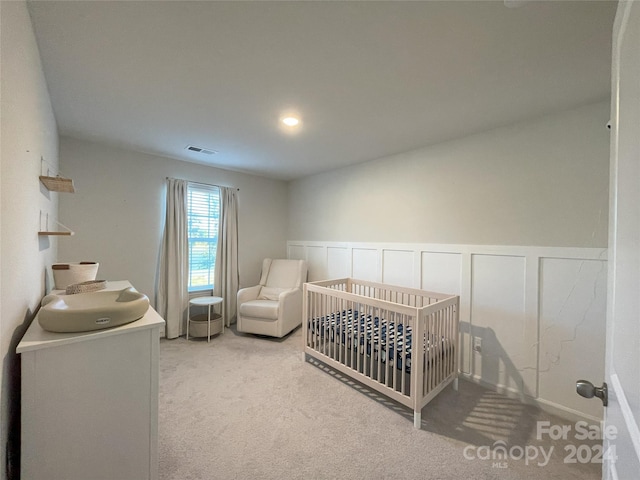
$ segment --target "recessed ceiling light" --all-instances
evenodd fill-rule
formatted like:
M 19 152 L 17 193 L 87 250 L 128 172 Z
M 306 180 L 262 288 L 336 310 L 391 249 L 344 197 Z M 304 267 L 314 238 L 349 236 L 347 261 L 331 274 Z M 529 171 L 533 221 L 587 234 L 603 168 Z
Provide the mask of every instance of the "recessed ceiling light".
M 292 116 L 286 116 L 288 117 L 284 117 L 281 121 L 286 125 L 290 127 L 292 127 L 297 126 L 300 122 L 301 121 L 297 118 Z

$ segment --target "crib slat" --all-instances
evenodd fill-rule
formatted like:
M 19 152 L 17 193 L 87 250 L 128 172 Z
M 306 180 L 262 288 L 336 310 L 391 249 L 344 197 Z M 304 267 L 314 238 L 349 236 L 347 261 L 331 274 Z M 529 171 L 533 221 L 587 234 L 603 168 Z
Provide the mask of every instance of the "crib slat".
M 369 346 L 368 349 L 369 356 L 368 367 L 368 376 L 371 377 L 373 370 L 373 364 L 374 354 L 371 335 L 367 335 L 367 341 Z M 375 311 L 374 309 L 369 310 L 370 314 L 367 318 L 369 323 L 369 332 L 371 332 L 373 327 L 373 322 Z
M 330 355 L 328 341 L 330 337 L 331 327 L 331 315 L 329 307 L 330 297 L 321 297 L 321 310 L 323 316 L 326 320 L 323 325 L 323 334 L 321 338 L 322 344 L 322 352 L 326 355 Z
M 441 316 L 441 335 L 439 340 L 440 350 L 440 354 L 439 361 L 441 365 L 441 379 L 444 380 L 447 376 L 447 349 L 445 343 L 447 324 L 447 319 L 446 310 L 443 310 L 440 312 Z
M 434 387 L 439 384 L 442 380 L 442 372 L 441 349 L 442 315 L 442 311 L 438 311 L 436 314 L 437 323 L 436 348 L 435 352 L 436 356 L 433 360 L 436 366 L 437 370 L 437 376 L 436 381 Z
M 425 338 L 424 342 L 425 346 L 424 350 L 425 364 L 425 380 L 423 388 L 423 395 L 426 395 L 430 389 L 432 373 L 433 373 L 431 366 L 430 357 L 432 349 L 431 332 L 431 316 L 429 315 L 425 317 Z
M 397 352 L 397 346 L 394 342 L 397 342 L 397 334 L 394 338 L 393 342 L 389 339 L 389 325 L 393 323 L 390 321 L 387 325 L 387 339 L 386 358 L 386 362 L 384 362 L 384 383 L 386 386 L 390 386 L 390 368 L 394 369 L 394 363 L 392 362 L 392 358 L 391 351 Z
M 311 312 L 312 324 L 311 341 L 312 345 L 311 345 L 314 350 L 317 350 L 317 342 L 316 344 L 318 329 L 318 318 L 315 304 L 317 299 L 317 293 L 311 292 L 309 301 L 310 305 Z
M 333 335 L 334 337 L 332 342 L 334 359 L 340 362 L 340 353 L 341 335 L 340 337 L 341 329 L 342 317 L 340 313 L 340 307 L 341 299 L 338 298 L 334 298 L 332 308 L 335 313 L 335 318 L 336 324 Z
M 445 346 L 446 352 L 446 358 L 447 371 L 446 373 L 448 377 L 452 372 L 452 362 L 451 364 L 452 357 L 450 343 L 447 339 Z M 446 338 L 449 339 L 452 337 L 452 324 L 451 307 L 449 307 L 445 310 L 447 321 L 447 329 Z
M 439 343 L 440 323 L 440 319 L 439 312 L 434 313 L 434 346 L 433 355 L 431 361 L 435 371 L 434 378 L 434 388 L 440 381 L 440 362 L 438 362 L 439 354 Z
M 436 372 L 435 378 L 434 387 L 440 383 L 441 375 L 441 362 L 439 362 L 440 348 L 440 312 L 436 312 L 435 317 L 435 330 L 434 347 L 435 345 L 434 354 L 432 361 L 434 364 Z
M 450 312 L 450 320 L 451 324 L 450 331 L 449 343 L 450 353 L 450 363 L 451 373 L 457 376 L 456 365 L 456 361 L 455 361 L 458 350 L 457 349 L 457 342 L 453 340 L 456 338 L 456 331 L 455 327 L 457 322 L 457 315 L 455 306 L 451 306 L 449 310 Z
M 423 396 L 427 393 L 428 389 L 430 374 L 430 368 L 428 360 L 428 349 L 430 348 L 429 339 L 429 316 L 425 316 L 423 320 L 425 325 L 425 337 L 424 346 L 420 349 L 420 354 L 424 356 L 425 360 L 424 384 L 423 385 Z M 416 342 L 419 342 L 420 340 L 416 338 Z
M 400 376 L 400 390 L 403 394 L 407 391 L 406 378 L 405 371 L 407 363 L 407 330 L 408 322 L 404 322 L 405 319 L 401 316 L 404 324 L 402 330 L 402 342 L 403 348 L 402 352 L 399 357 L 402 361 L 401 362 L 402 364 L 400 369 L 397 368 L 397 365 L 394 369 L 395 373 Z
M 317 313 L 315 309 L 315 302 L 317 297 L 317 293 L 313 292 L 309 292 L 309 301 L 308 299 L 309 304 L 311 323 L 312 326 L 310 334 L 311 336 L 311 347 L 315 350 L 317 350 L 316 340 L 317 334 L 317 326 L 318 318 Z
M 323 353 L 325 353 L 323 349 L 323 344 L 325 336 L 324 330 L 326 326 L 326 314 L 323 310 L 322 305 L 324 300 L 322 295 L 319 295 L 317 299 L 317 303 L 316 307 L 319 318 L 324 319 L 324 321 L 321 321 L 318 327 L 318 340 L 317 338 L 318 345 L 318 349 Z
M 433 372 L 433 376 L 431 386 L 431 390 L 437 385 L 438 377 L 438 366 L 436 362 L 437 358 L 437 351 L 438 347 L 437 342 L 437 335 L 438 331 L 437 329 L 438 325 L 437 318 L 437 311 L 432 316 L 433 322 L 432 345 L 431 356 L 430 356 Z
M 381 377 L 381 371 L 383 354 L 383 350 L 382 337 L 381 332 L 383 324 L 383 319 L 388 318 L 388 314 L 384 311 L 379 311 L 378 319 L 377 334 L 373 335 L 373 341 L 377 346 L 376 376 L 376 380 L 380 381 Z M 375 337 L 378 337 L 376 342 Z
M 447 358 L 447 376 L 451 374 L 453 369 L 452 368 L 452 356 L 453 358 L 452 351 L 451 343 L 449 340 L 453 336 L 452 321 L 452 308 L 448 307 L 446 310 L 447 320 L 447 337 L 446 335 L 447 340 L 446 344 Z
M 346 349 L 348 337 L 348 324 L 347 324 L 344 312 L 348 311 L 347 310 L 347 302 L 343 300 L 339 301 L 338 309 L 340 321 L 340 330 L 337 344 L 339 351 L 339 359 L 340 363 L 347 364 L 347 353 Z
M 436 385 L 440 384 L 444 378 L 444 368 L 445 366 L 443 354 L 443 347 L 444 325 L 444 311 L 440 310 L 438 313 L 438 328 L 437 343 L 438 347 L 437 352 L 437 357 L 434 361 L 438 364 L 438 381 Z
M 330 323 L 329 330 L 329 335 L 327 336 L 327 340 L 329 356 L 335 360 L 335 327 L 331 327 Z M 327 310 L 329 312 L 333 312 L 332 314 L 333 318 L 333 322 L 337 322 L 338 320 L 335 308 L 335 297 L 330 297 L 329 300 Z
M 437 347 L 436 343 L 437 331 L 437 322 L 436 315 L 435 313 L 431 315 L 430 349 L 428 357 L 428 361 L 430 365 L 431 381 L 430 380 L 429 390 L 430 392 L 436 384 L 437 374 L 437 367 L 434 363 L 435 351 Z
M 352 335 L 351 333 L 352 338 L 351 357 L 351 368 L 355 368 L 358 372 L 359 361 L 353 356 L 357 354 L 359 347 L 359 342 L 357 330 L 357 326 L 355 320 L 352 320 Z M 353 318 L 355 314 L 356 305 L 353 305 L 351 314 Z M 357 361 L 358 365 L 355 365 Z
M 341 319 L 339 308 L 340 299 L 336 298 L 332 298 L 331 307 L 331 311 L 334 312 L 335 323 L 335 327 L 333 328 L 332 337 L 330 337 L 330 343 L 332 347 L 332 356 L 335 360 L 339 360 L 339 345 L 340 339 L 339 334 Z
M 356 356 L 357 366 L 357 372 L 362 373 L 361 350 L 361 340 L 362 342 L 361 333 L 361 329 L 360 316 L 362 313 L 362 305 L 358 302 L 358 308 L 357 315 L 354 314 L 354 325 L 356 325 L 357 331 L 357 345 L 356 350 L 357 352 Z

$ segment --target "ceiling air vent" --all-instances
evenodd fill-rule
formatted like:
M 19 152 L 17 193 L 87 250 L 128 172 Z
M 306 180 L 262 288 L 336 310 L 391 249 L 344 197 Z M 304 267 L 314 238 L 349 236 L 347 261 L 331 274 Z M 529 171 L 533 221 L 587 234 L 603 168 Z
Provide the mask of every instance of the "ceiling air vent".
M 192 152 L 197 153 L 208 155 L 212 155 L 218 153 L 214 150 L 208 149 L 191 145 L 187 145 L 189 146 L 185 147 L 187 150 Z

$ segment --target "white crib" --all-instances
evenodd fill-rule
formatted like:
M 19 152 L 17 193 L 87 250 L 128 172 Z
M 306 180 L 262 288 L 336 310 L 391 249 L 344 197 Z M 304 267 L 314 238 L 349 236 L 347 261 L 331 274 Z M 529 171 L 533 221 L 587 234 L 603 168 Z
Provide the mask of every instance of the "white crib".
M 304 350 L 305 359 L 311 357 L 414 410 L 414 427 L 421 428 L 421 409 L 451 382 L 457 391 L 458 376 L 458 343 L 459 297 L 415 289 L 346 278 L 304 284 L 303 326 Z

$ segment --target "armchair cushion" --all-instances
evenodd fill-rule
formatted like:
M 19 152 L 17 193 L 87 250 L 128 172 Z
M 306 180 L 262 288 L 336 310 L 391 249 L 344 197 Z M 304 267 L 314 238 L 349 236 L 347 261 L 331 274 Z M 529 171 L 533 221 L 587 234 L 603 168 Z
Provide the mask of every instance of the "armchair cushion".
M 290 288 L 301 288 L 302 284 L 306 279 L 301 278 L 301 269 L 299 261 L 285 260 L 276 260 L 271 261 L 265 283 L 263 285 L 267 287 Z M 306 268 L 304 272 L 306 278 Z
M 285 288 L 273 287 L 269 287 L 265 286 L 261 288 L 261 290 L 258 299 L 265 300 L 269 300 L 278 301 L 280 293 L 290 289 Z
M 264 300 L 250 300 L 252 301 L 245 302 L 240 305 L 240 314 L 248 317 L 252 317 L 276 320 L 278 317 L 278 309 L 279 303 L 278 301 Z

